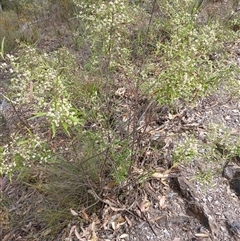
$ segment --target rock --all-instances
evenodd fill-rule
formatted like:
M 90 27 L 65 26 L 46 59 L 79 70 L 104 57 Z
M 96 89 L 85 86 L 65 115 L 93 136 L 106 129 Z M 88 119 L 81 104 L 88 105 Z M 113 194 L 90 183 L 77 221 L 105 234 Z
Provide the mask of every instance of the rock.
M 235 165 L 231 166 L 228 165 L 228 161 L 223 168 L 223 174 L 222 172 L 223 177 L 227 178 L 229 180 L 229 184 L 232 190 L 239 196 L 240 196 L 240 169 L 239 167 Z
M 227 166 L 223 168 L 222 176 L 229 180 L 233 178 L 234 174 L 234 169 L 231 167 Z
M 231 179 L 229 183 L 231 188 L 233 189 L 238 196 L 240 196 L 240 178 L 235 178 Z
M 226 225 L 228 230 L 231 235 L 237 238 L 240 238 L 240 222 L 235 220 L 234 221 L 230 221 L 227 217 L 226 220 Z
M 195 217 L 215 236 L 217 235 L 217 228 L 216 221 L 214 220 L 214 216 L 211 213 L 210 209 L 208 208 L 206 204 L 202 203 L 199 202 L 200 198 L 199 198 L 195 189 L 191 183 L 184 177 L 180 176 L 182 177 L 177 177 L 173 178 L 178 189 L 181 194 L 182 195 L 186 202 L 187 211 Z
M 178 190 L 185 199 L 189 201 L 195 201 L 197 198 L 196 191 L 192 184 L 184 177 L 182 176 L 174 178 L 173 178 L 177 188 L 178 188 Z

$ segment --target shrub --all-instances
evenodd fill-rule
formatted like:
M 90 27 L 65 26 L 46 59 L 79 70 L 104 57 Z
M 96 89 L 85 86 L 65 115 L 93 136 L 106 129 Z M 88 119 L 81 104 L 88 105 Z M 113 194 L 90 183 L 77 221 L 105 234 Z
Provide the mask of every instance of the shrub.
M 155 93 L 160 104 L 173 103 L 178 99 L 182 99 L 189 102 L 205 94 L 210 90 L 217 86 L 222 80 L 226 80 L 232 73 L 230 67 L 223 62 L 226 58 L 225 54 L 222 50 L 226 41 L 237 36 L 233 32 L 229 31 L 217 21 L 212 21 L 205 25 L 198 25 L 196 21 L 199 13 L 195 11 L 190 0 L 178 1 L 173 3 L 165 0 L 162 7 L 165 14 L 161 20 L 161 24 L 158 28 L 163 29 L 167 34 L 167 38 L 163 43 L 160 38 L 156 44 L 156 50 L 154 54 L 159 62 L 155 67 L 157 75 L 150 79 L 145 77 L 145 82 L 143 85 L 143 89 L 151 93 Z
M 35 49 L 28 46 L 24 46 L 17 57 L 7 54 L 5 58 L 6 63 L 1 63 L 0 68 L 4 71 L 10 71 L 12 74 L 10 91 L 8 94 L 8 99 L 17 111 L 24 107 L 30 110 L 32 117 L 29 119 L 32 125 L 28 127 L 27 133 L 14 128 L 10 130 L 13 134 L 12 141 L 9 145 L 3 146 L 2 151 L 1 174 L 6 173 L 11 173 L 15 170 L 24 165 L 29 166 L 36 160 L 41 163 L 47 161 L 51 158 L 48 153 L 49 153 L 44 135 L 39 133 L 47 128 L 52 131 L 53 138 L 59 130 L 63 130 L 70 137 L 70 128 L 80 124 L 80 120 L 77 116 L 77 110 L 72 106 L 70 93 L 68 92 L 67 87 L 70 83 L 69 69 L 67 69 L 68 75 L 68 79 L 64 62 L 73 58 L 65 48 L 51 54 L 41 54 Z M 22 118 L 29 118 L 29 116 L 22 116 Z M 74 67 L 75 61 L 70 66 Z M 34 154 L 37 150 L 38 154 Z M 14 111 L 10 109 L 9 111 Z
M 0 158 L 0 175 L 7 174 L 11 178 L 13 173 L 16 171 L 22 170 L 24 167 L 29 168 L 33 165 L 38 164 L 43 164 L 48 162 L 53 161 L 53 157 L 52 153 L 48 147 L 47 143 L 41 138 L 37 135 L 30 134 L 28 135 L 23 135 L 20 134 L 16 135 L 12 135 L 10 139 L 9 143 L 1 147 Z
M 79 123 L 76 113 L 70 101 L 70 95 L 67 90 L 66 86 L 69 80 L 64 75 L 64 70 L 65 66 L 63 66 L 60 59 L 67 58 L 71 58 L 70 54 L 65 48 L 51 54 L 39 54 L 36 49 L 25 46 L 19 57 L 11 62 L 12 71 L 14 76 L 11 80 L 11 101 L 16 106 L 27 104 L 32 104 L 34 114 L 34 118 L 42 116 L 46 116 L 52 131 L 54 137 L 56 133 L 56 128 L 62 127 L 66 134 L 70 135 L 68 130 L 70 126 L 75 125 Z M 31 94 L 30 86 L 31 82 L 33 86 L 33 91 Z M 62 57 L 58 60 L 58 55 Z M 31 103 L 31 97 L 34 101 Z M 75 64 L 73 61 L 72 68 Z
M 129 42 L 128 37 L 128 26 L 133 20 L 135 12 L 135 8 L 131 7 L 126 0 L 105 1 L 101 0 L 95 1 L 83 1 L 79 2 L 74 0 L 78 11 L 76 17 L 79 21 L 81 35 L 83 34 L 85 41 L 90 45 L 92 56 L 92 64 L 97 66 L 101 63 L 101 67 L 108 67 L 115 66 L 120 64 L 122 65 L 121 61 L 127 61 L 129 55 L 128 46 Z

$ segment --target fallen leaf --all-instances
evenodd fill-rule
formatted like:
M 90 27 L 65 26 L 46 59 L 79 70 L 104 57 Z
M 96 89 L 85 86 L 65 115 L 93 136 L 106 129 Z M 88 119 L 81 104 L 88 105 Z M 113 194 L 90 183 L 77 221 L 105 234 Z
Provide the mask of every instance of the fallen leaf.
M 168 187 L 168 182 L 167 184 L 166 179 L 161 179 L 161 183 L 166 187 Z
M 230 132 L 231 136 L 232 135 L 238 134 L 239 131 L 236 129 L 232 128 Z
M 7 241 L 11 239 L 9 238 L 13 238 L 11 237 L 15 235 L 11 232 L 10 233 L 4 236 L 2 240 L 3 241 Z
M 92 234 L 91 240 L 88 241 L 97 241 L 98 239 L 97 235 L 96 234 L 94 230 Z
M 115 222 L 111 222 L 112 229 L 115 231 L 116 229 L 116 223 Z
M 170 120 L 174 119 L 175 116 L 170 113 L 169 112 L 168 117 Z
M 85 237 L 89 236 L 89 232 L 88 228 L 86 229 L 85 230 L 82 226 L 80 227 L 82 232 L 82 236 Z M 75 227 L 76 227 L 76 226 L 75 225 Z
M 125 233 L 119 236 L 120 239 L 127 238 L 129 235 Z
M 121 87 L 120 89 L 119 87 L 115 93 L 116 96 L 124 96 L 126 92 L 126 88 L 125 87 Z
M 47 229 L 41 234 L 45 237 L 48 236 L 52 231 L 50 228 L 48 229 Z
M 151 222 L 155 222 L 163 218 L 165 216 L 158 216 L 152 219 L 151 218 Z
M 72 226 L 69 233 L 68 239 L 70 240 L 73 232 L 74 232 L 74 230 L 76 226 Z
M 83 241 L 85 239 L 82 239 L 82 238 L 78 232 L 76 227 L 75 225 L 74 232 L 75 235 L 79 241 Z
M 145 196 L 143 201 L 139 204 L 139 209 L 140 207 L 141 212 L 144 212 L 148 211 L 150 206 L 151 206 L 151 202 L 147 199 L 147 196 Z
M 159 208 L 162 209 L 166 206 L 165 205 L 166 197 L 164 196 L 163 195 L 160 199 L 159 204 Z
M 110 222 L 111 222 L 112 229 L 115 230 L 116 230 L 122 225 L 126 222 L 124 218 L 119 214 L 115 215 L 112 217 Z
M 166 174 L 156 172 L 152 174 L 152 177 L 159 179 L 166 178 L 170 175 Z
M 169 174 L 173 171 L 172 170 L 171 168 L 166 170 L 162 173 L 165 174 Z
M 110 207 L 111 209 L 116 212 L 123 211 L 127 210 L 124 208 L 118 208 L 111 206 Z
M 83 210 L 80 212 L 80 215 L 84 220 L 89 221 L 90 221 L 90 219 L 87 213 Z
M 74 216 L 78 216 L 78 213 L 72 209 L 70 209 L 72 215 Z
M 136 211 L 136 212 L 139 217 L 143 216 L 141 214 L 141 212 L 138 208 Z
M 126 221 L 130 228 L 131 226 L 132 228 L 132 223 L 130 219 L 126 216 L 124 216 L 124 217 Z
M 194 235 L 197 237 L 208 238 L 209 236 L 209 234 L 207 233 L 198 233 Z
M 180 238 L 174 238 L 173 241 L 180 241 Z

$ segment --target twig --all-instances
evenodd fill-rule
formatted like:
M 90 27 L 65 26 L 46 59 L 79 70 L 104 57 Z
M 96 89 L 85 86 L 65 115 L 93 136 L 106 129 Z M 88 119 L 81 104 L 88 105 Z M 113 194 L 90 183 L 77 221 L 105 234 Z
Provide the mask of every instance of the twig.
M 32 129 L 30 125 L 21 117 L 20 116 L 14 105 L 10 99 L 5 96 L 1 91 L 0 94 L 1 96 L 2 94 L 3 98 L 4 98 L 2 103 L 0 107 L 0 111 L 4 112 L 3 111 L 5 102 L 5 100 L 9 101 L 9 103 L 10 103 L 14 113 L 15 113 L 22 124 L 30 130 Z
M 144 213 L 142 212 L 140 207 L 139 206 L 138 204 L 137 206 L 139 210 L 142 214 L 144 217 L 144 219 L 143 220 L 147 222 L 150 228 L 154 234 L 156 237 L 157 235 L 152 225 L 149 221 Z
M 99 194 L 98 196 L 95 191 L 91 189 L 92 190 L 88 190 L 88 194 L 89 193 L 97 200 L 101 201 L 101 202 L 106 204 L 110 206 L 111 207 L 117 208 L 120 211 L 125 211 L 131 215 L 135 217 L 139 218 L 144 221 L 147 222 L 150 228 L 156 237 L 157 235 L 151 224 L 144 213 L 141 210 L 138 204 L 137 206 L 138 208 L 142 214 L 143 214 L 144 218 L 140 217 L 140 216 L 135 214 L 127 208 L 125 207 L 123 207 L 119 205 L 117 205 L 110 201 L 106 199 L 105 200 L 100 197 L 99 198 Z

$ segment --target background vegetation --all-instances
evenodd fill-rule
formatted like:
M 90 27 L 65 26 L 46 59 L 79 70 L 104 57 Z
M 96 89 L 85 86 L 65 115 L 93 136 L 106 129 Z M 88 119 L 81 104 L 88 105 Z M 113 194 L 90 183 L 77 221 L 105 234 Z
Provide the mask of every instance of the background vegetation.
M 235 81 L 237 71 L 236 64 L 231 59 L 230 52 L 226 51 L 226 45 L 231 47 L 239 37 L 239 16 L 236 11 L 237 3 L 229 1 L 228 11 L 211 11 L 211 1 L 196 1 L 190 0 L 174 1 L 146 0 L 141 1 L 119 0 L 110 1 L 100 0 L 95 1 L 83 0 L 53 0 L 39 1 L 18 0 L 9 1 L 1 1 L 3 11 L 0 14 L 0 39 L 2 43 L 0 70 L 8 79 L 2 80 L 7 91 L 3 91 L 1 109 L 10 131 L 9 141 L 1 146 L 0 165 L 0 176 L 7 176 L 12 180 L 35 188 L 41 195 L 45 195 L 47 201 L 41 204 L 34 217 L 41 220 L 40 236 L 52 241 L 63 227 L 67 227 L 70 222 L 82 222 L 79 217 L 74 218 L 70 210 L 84 210 L 90 214 L 99 211 L 101 198 L 108 192 L 117 195 L 124 195 L 130 183 L 142 181 L 151 169 L 136 173 L 136 168 L 143 159 L 147 159 L 146 152 L 155 148 L 149 135 L 148 126 L 157 108 L 168 108 L 170 114 L 174 114 L 182 106 L 194 106 L 200 98 L 213 92 L 221 85 L 234 91 L 239 88 L 239 83 Z M 202 144 L 194 136 L 188 137 L 174 149 L 171 158 L 175 165 L 200 157 L 206 157 L 210 153 L 214 160 L 216 146 L 206 147 L 203 155 L 198 151 Z M 229 142 L 228 155 L 236 155 L 239 151 L 239 141 Z M 221 136 L 209 134 L 210 141 L 221 142 L 227 135 L 227 129 Z M 18 224 L 10 221 L 10 229 L 16 228 Z M 15 117 L 16 123 L 11 122 Z M 157 151 L 162 152 L 161 146 Z

